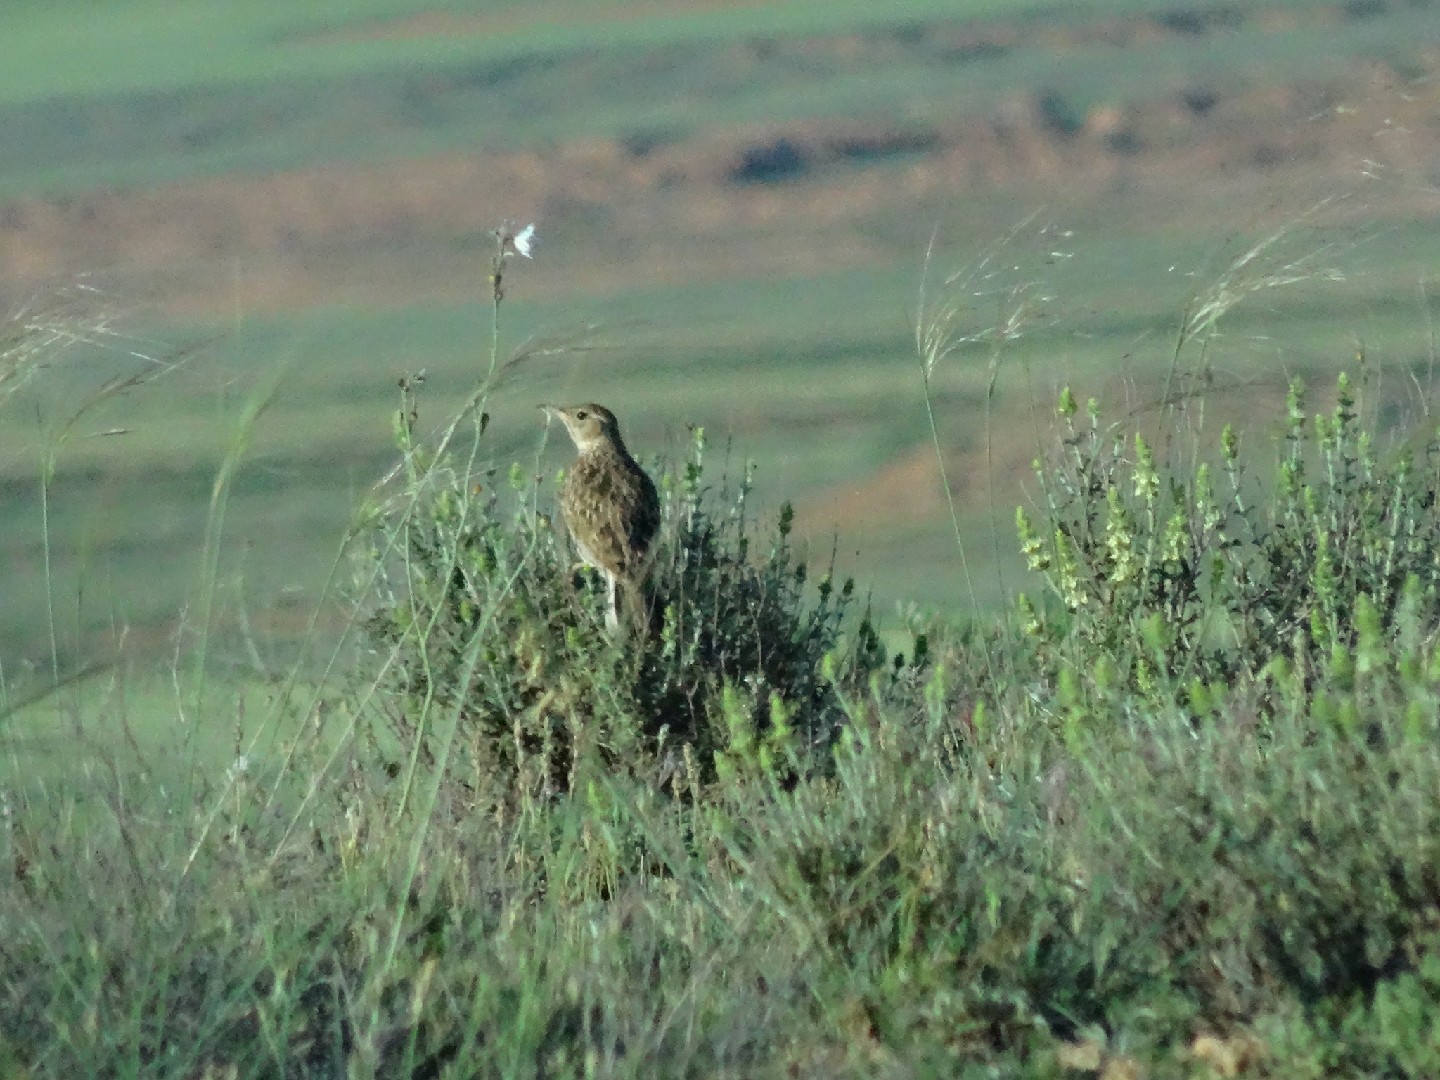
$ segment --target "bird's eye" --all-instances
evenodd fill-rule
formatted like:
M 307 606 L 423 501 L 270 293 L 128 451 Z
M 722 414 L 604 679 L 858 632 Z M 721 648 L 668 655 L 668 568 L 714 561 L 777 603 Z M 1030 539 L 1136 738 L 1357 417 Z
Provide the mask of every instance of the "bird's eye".
M 576 419 L 581 420 L 585 420 L 588 415 L 587 411 L 582 409 L 576 412 Z

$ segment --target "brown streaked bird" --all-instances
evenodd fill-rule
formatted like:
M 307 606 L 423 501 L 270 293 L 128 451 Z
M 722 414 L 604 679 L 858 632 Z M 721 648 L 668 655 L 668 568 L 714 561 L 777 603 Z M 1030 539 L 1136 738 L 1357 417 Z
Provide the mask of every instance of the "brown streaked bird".
M 660 521 L 659 498 L 653 481 L 625 448 L 614 413 L 599 404 L 589 403 L 570 406 L 541 405 L 548 415 L 560 419 L 578 450 L 577 458 L 565 477 L 560 494 L 560 510 L 582 561 L 603 573 L 607 584 L 606 626 L 612 634 L 620 630 L 622 614 L 637 630 L 648 625 L 644 582 L 649 570 L 651 551 Z

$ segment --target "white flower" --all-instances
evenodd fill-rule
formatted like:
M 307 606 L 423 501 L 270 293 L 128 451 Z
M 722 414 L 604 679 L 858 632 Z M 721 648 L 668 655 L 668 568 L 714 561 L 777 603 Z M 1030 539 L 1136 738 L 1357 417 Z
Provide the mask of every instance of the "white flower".
M 532 247 L 535 240 L 535 224 L 531 223 L 509 238 L 509 246 L 520 255 L 528 259 L 532 258 Z

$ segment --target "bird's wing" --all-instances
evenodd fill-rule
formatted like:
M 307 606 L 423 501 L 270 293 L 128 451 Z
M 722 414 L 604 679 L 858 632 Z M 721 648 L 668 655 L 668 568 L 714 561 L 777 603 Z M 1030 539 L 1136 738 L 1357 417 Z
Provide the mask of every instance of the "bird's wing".
M 658 493 L 649 475 L 637 467 L 634 476 L 634 489 L 631 497 L 624 502 L 624 528 L 628 543 L 627 548 L 642 562 L 649 552 L 660 524 Z
M 572 474 L 565 510 L 567 524 L 583 560 L 607 572 L 624 576 L 635 576 L 641 572 L 659 524 L 658 496 L 652 480 L 637 465 L 633 470 L 616 468 L 614 462 L 607 462 L 604 467 L 584 468 L 578 466 Z

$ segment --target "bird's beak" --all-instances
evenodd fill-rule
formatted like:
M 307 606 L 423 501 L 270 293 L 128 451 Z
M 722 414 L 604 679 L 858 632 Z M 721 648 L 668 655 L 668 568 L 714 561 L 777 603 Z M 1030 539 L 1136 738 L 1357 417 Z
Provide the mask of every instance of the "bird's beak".
M 537 406 L 537 407 L 546 414 L 547 418 L 554 417 L 558 417 L 558 408 L 548 403 L 543 403 Z

